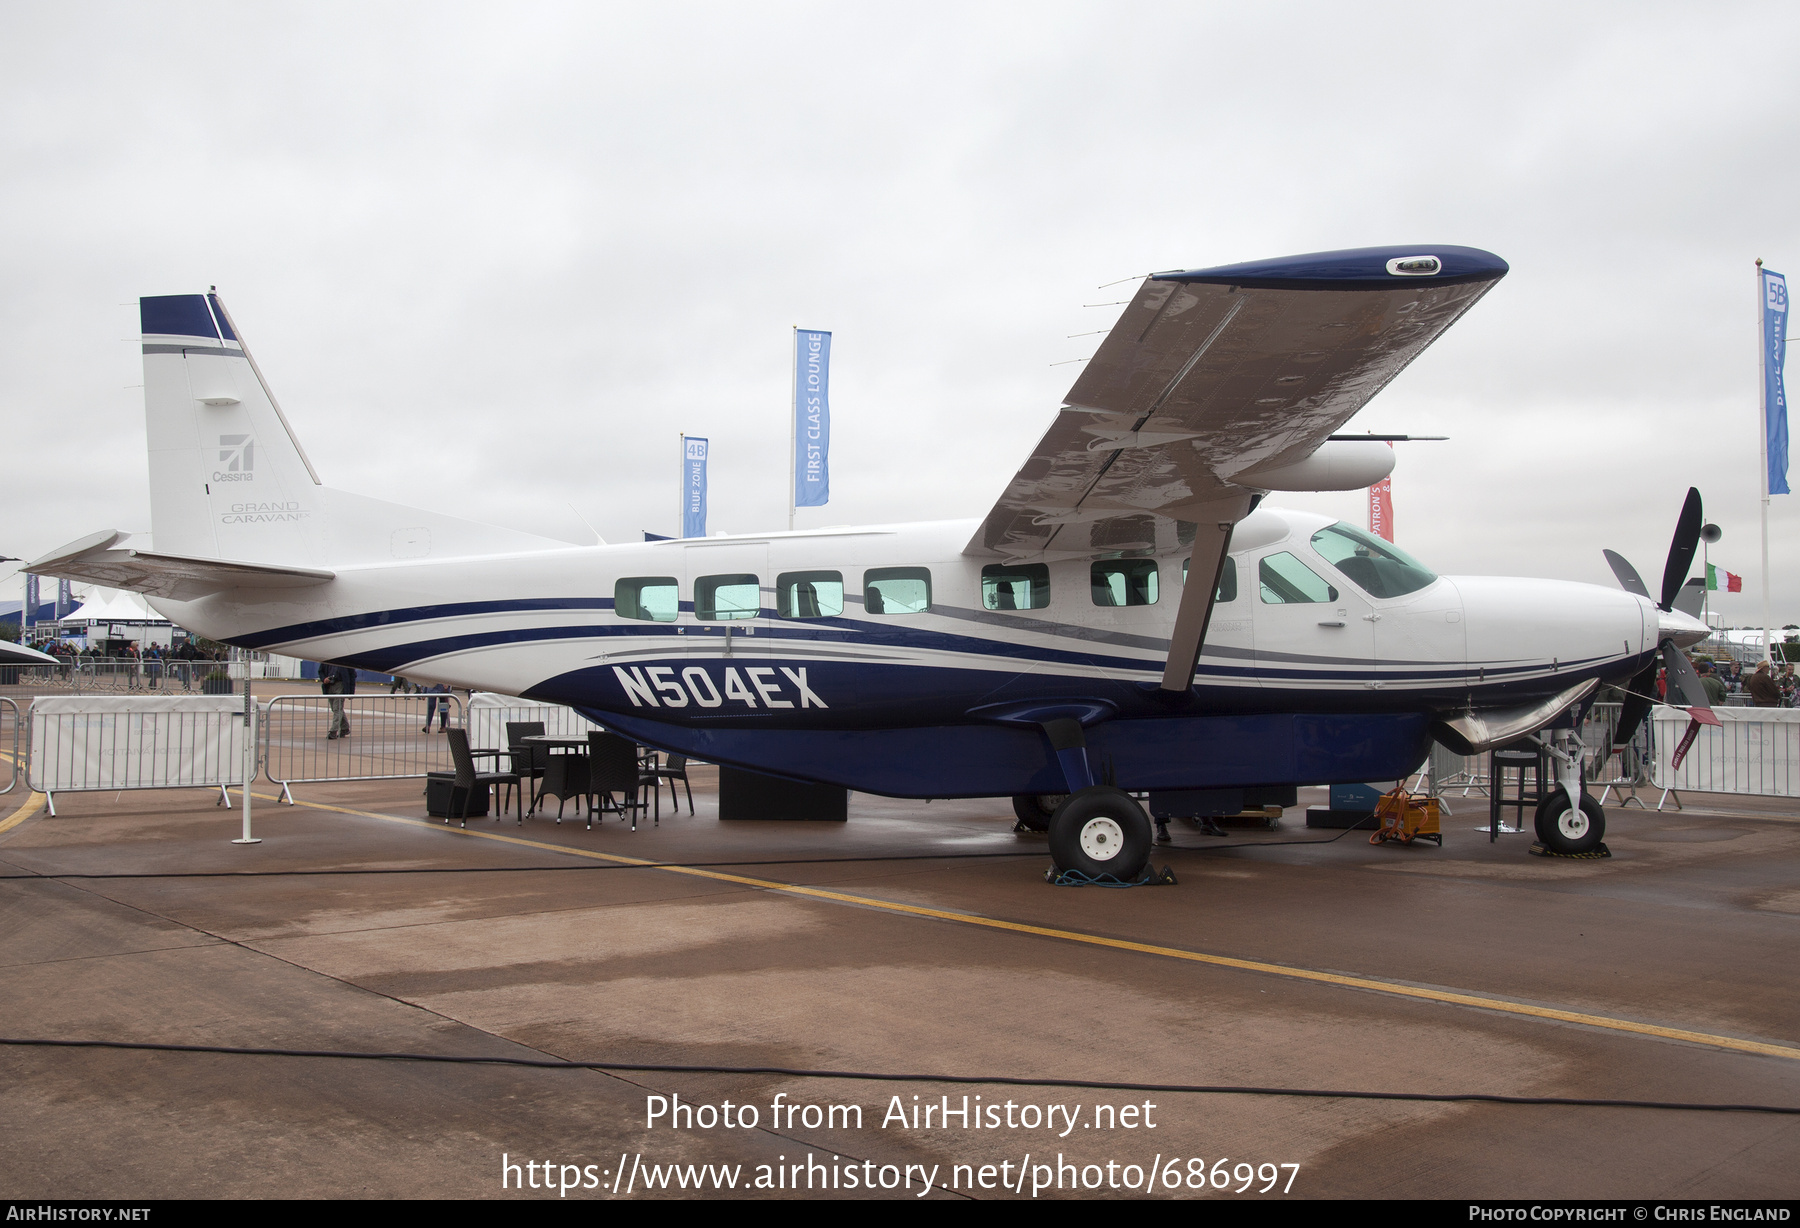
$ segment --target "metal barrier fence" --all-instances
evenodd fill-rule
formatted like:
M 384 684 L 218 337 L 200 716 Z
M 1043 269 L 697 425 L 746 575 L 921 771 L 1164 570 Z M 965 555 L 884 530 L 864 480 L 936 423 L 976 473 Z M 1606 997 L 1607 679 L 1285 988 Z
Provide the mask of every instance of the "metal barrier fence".
M 1658 810 L 1672 793 L 1680 809 L 1679 789 L 1758 796 L 1800 797 L 1800 710 L 1776 708 L 1715 708 L 1719 726 L 1702 726 L 1678 770 L 1672 766 L 1673 754 L 1687 730 L 1690 718 L 1684 709 L 1658 706 L 1646 723 L 1652 735 L 1653 752 L 1650 756 L 1650 782 L 1664 791 Z
M 10 793 L 17 785 L 21 774 L 20 761 L 20 733 L 23 722 L 18 704 L 9 697 L 0 696 L 0 747 L 10 742 L 10 750 L 0 750 L 0 755 L 6 758 L 10 775 L 6 786 L 0 789 L 0 795 Z
M 1653 786 L 1649 769 L 1655 738 L 1650 720 L 1642 721 L 1627 747 L 1614 753 L 1613 743 L 1623 708 L 1622 704 L 1596 703 L 1591 705 L 1581 729 L 1581 739 L 1588 753 L 1588 784 L 1602 786 L 1598 801 L 1603 807 L 1612 793 L 1618 790 L 1621 808 L 1635 803 L 1643 808 L 1643 801 L 1636 795 L 1639 789 Z
M 245 754 L 242 701 L 232 696 L 122 697 L 97 696 L 47 696 L 33 700 L 29 712 L 27 786 L 45 794 L 50 816 L 56 815 L 54 796 L 57 792 L 102 791 L 155 788 L 219 788 L 223 804 L 230 805 L 226 787 L 244 783 Z
M 247 672 L 252 679 L 268 676 L 269 665 L 262 661 L 192 661 L 176 659 L 94 658 L 73 658 L 54 665 L 0 665 L 0 691 L 35 695 L 46 691 L 75 694 L 225 694 L 240 689 Z
M 468 725 L 471 747 L 504 749 L 508 746 L 505 725 L 510 722 L 543 722 L 545 736 L 580 737 L 590 731 L 604 728 L 570 708 L 485 692 L 476 692 L 470 696 Z
M 1488 756 L 1484 754 L 1464 756 L 1434 742 L 1428 762 L 1435 795 L 1441 797 L 1450 790 L 1460 788 L 1460 795 L 1467 798 L 1472 790 L 1486 796 L 1488 789 Z
M 292 804 L 291 784 L 423 777 L 429 772 L 454 771 L 448 745 L 440 730 L 445 719 L 463 726 L 463 701 L 456 693 L 412 694 L 292 695 L 273 697 L 266 706 L 262 720 L 262 748 L 265 778 L 282 787 L 282 799 Z

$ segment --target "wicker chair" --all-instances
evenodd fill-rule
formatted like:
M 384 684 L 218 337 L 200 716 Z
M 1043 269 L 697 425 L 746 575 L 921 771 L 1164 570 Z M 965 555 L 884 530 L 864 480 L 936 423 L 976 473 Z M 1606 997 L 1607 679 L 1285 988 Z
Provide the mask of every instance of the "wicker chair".
M 470 750 L 466 729 L 452 728 L 445 731 L 455 771 L 454 789 L 462 792 L 461 826 L 466 828 L 466 817 L 473 794 L 477 789 L 488 790 L 497 784 L 503 787 L 500 810 L 504 810 L 505 788 L 520 789 L 521 777 L 515 772 L 478 773 L 474 762 L 477 756 L 498 756 L 504 753 L 496 750 Z M 447 811 L 445 821 L 447 826 L 452 816 Z
M 641 772 L 636 745 L 628 739 L 603 731 L 589 731 L 588 792 L 597 799 L 603 796 L 607 804 L 618 810 L 623 820 L 629 810 L 632 830 L 636 831 L 638 815 L 646 807 L 645 794 L 652 789 L 658 789 L 658 804 L 661 796 L 656 777 Z M 588 823 L 590 830 L 596 805 L 590 803 Z M 611 796 L 616 793 L 621 799 L 614 804 Z M 659 803 L 656 820 L 659 826 Z
M 673 782 L 680 781 L 685 789 L 691 817 L 694 813 L 694 808 L 690 782 L 686 771 L 687 755 L 671 754 L 662 766 L 650 769 L 650 773 L 660 781 L 665 780 L 671 783 L 672 805 L 678 806 L 673 793 Z M 658 805 L 661 800 L 658 794 Z
M 525 780 L 531 781 L 532 796 L 530 809 L 535 811 L 539 800 L 538 788 L 547 771 L 548 749 L 541 745 L 528 745 L 522 741 L 525 737 L 545 734 L 545 722 L 506 722 L 505 731 L 511 759 L 511 770 Z

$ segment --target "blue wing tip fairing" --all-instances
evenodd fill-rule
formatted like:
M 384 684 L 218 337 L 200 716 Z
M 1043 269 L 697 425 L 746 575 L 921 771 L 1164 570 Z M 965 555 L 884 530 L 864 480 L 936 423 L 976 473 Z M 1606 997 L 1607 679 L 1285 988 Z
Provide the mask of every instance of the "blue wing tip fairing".
M 1405 247 L 1374 247 L 1298 255 L 1203 269 L 1154 274 L 1155 279 L 1191 283 L 1225 284 L 1272 289 L 1354 290 L 1387 289 L 1414 278 L 1422 284 L 1457 284 L 1497 280 L 1510 270 L 1505 261 L 1490 252 L 1469 247 L 1425 244 Z

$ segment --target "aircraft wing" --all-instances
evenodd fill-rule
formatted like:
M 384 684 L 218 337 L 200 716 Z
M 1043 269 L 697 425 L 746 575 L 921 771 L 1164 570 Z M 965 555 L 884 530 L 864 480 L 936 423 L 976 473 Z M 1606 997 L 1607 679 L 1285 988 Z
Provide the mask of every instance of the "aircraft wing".
M 210 559 L 122 548 L 117 545 L 128 535 L 109 530 L 74 542 L 27 566 L 28 572 L 134 591 L 171 600 L 190 601 L 217 592 L 238 588 L 290 588 L 322 584 L 336 577 L 332 571 Z
M 1392 466 L 1388 453 L 1371 467 L 1367 451 L 1382 445 L 1327 440 L 1508 270 L 1502 259 L 1474 248 L 1427 246 L 1339 251 L 1193 271 L 1153 274 L 1144 281 L 1069 393 L 1065 405 L 963 552 L 1015 561 L 1083 558 L 1123 552 L 1189 555 L 1189 578 L 1177 610 L 1161 690 L 1187 692 L 1200 653 L 1233 528 L 1268 490 L 1352 489 L 1373 484 Z
M 1233 522 L 1248 512 L 1252 497 L 1269 489 L 1334 489 L 1347 487 L 1284 484 L 1278 471 L 1305 460 L 1508 271 L 1500 258 L 1472 248 L 1429 246 L 1333 252 L 1147 277 L 1066 397 L 1066 404 L 965 549 L 965 554 L 1015 559 L 1083 557 L 1124 550 L 1185 554 L 1195 523 Z

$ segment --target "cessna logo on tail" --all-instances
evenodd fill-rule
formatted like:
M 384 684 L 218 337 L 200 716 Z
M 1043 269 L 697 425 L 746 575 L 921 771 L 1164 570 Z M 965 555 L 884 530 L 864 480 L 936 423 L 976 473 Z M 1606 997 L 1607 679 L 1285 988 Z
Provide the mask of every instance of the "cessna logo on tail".
M 679 682 L 675 678 L 675 668 L 667 666 L 622 668 L 614 665 L 613 671 L 634 707 L 686 708 L 692 703 L 701 708 L 719 708 L 730 700 L 751 709 L 825 708 L 829 706 L 807 684 L 807 669 L 780 667 L 779 672 L 787 678 L 786 690 L 774 667 L 725 667 L 721 684 L 705 667 L 693 666 L 681 670 Z
M 223 468 L 212 473 L 212 480 L 220 482 L 253 480 L 254 449 L 254 437 L 245 434 L 219 436 L 219 463 Z

